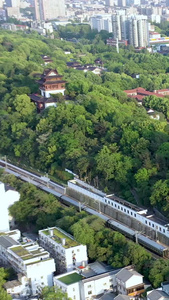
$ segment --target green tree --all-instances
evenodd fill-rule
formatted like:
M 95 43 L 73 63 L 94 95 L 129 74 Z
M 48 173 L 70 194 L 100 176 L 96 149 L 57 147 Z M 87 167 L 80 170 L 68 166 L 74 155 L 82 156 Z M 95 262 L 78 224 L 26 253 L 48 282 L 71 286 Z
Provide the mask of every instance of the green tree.
M 72 299 L 68 297 L 66 293 L 65 293 L 60 289 L 56 287 L 45 287 L 42 292 L 41 297 L 44 300 L 70 300 Z

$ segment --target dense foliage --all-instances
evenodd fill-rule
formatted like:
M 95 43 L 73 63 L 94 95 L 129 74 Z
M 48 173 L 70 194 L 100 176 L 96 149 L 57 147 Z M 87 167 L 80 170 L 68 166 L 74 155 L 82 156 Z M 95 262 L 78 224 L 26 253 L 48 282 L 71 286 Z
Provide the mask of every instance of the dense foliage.
M 50 287 L 45 287 L 42 292 L 41 296 L 40 297 L 41 300 L 71 300 L 71 298 L 68 298 L 67 294 L 65 293 L 60 289 L 54 288 L 55 287 L 48 288 Z
M 3 287 L 3 285 L 8 277 L 9 277 L 9 276 L 7 268 L 6 271 L 4 268 L 0 268 L 0 299 L 3 300 L 10 300 L 12 299 L 10 295 L 7 294 Z
M 0 116 L 1 135 L 0 140 L 0 154 L 9 156 L 20 162 L 41 170 L 55 176 L 66 167 L 79 174 L 81 178 L 93 184 L 96 180 L 101 189 L 112 191 L 133 202 L 137 201 L 147 206 L 155 206 L 168 216 L 169 210 L 167 203 L 168 192 L 169 140 L 169 129 L 167 120 L 159 121 L 150 119 L 143 107 L 139 107 L 135 100 L 128 99 L 122 90 L 141 86 L 149 90 L 169 87 L 169 78 L 167 73 L 169 69 L 169 58 L 158 54 L 150 54 L 145 51 L 136 54 L 131 47 L 121 49 L 119 54 L 112 48 L 104 44 L 105 33 L 95 34 L 89 38 L 89 34 L 94 34 L 86 27 L 72 26 L 61 28 L 57 34 L 63 36 L 66 32 L 76 30 L 81 33 L 81 39 L 75 44 L 64 40 L 41 37 L 34 33 L 27 35 L 23 33 L 11 33 L 0 30 L 0 48 L 1 52 L 0 75 L 0 99 L 1 103 Z M 35 81 L 34 73 L 42 72 L 45 67 L 41 58 L 42 54 L 50 55 L 54 62 L 49 66 L 54 67 L 63 74 L 67 82 L 66 94 L 69 100 L 60 99 L 57 108 L 51 107 L 40 114 L 36 114 L 36 108 L 27 95 L 32 92 L 38 92 L 38 86 Z M 82 63 L 93 63 L 98 56 L 103 62 L 108 72 L 104 71 L 101 77 L 90 72 L 86 73 L 72 69 L 67 68 L 66 62 L 74 59 Z M 168 99 L 162 98 L 153 99 L 145 100 L 145 107 L 152 107 L 162 112 L 168 119 Z M 160 185 L 160 197 L 156 198 L 156 191 Z M 133 78 L 136 73 L 141 75 L 139 79 Z M 69 50 L 71 54 L 64 53 Z

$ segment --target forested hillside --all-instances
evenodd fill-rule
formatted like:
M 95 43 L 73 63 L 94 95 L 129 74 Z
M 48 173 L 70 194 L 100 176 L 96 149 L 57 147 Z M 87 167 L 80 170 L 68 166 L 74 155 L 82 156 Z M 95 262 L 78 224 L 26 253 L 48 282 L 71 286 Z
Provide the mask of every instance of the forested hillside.
M 141 86 L 149 91 L 162 88 L 169 88 L 169 58 L 158 54 L 149 54 L 144 49 L 141 53 L 137 53 L 131 48 L 121 49 L 118 55 L 114 49 L 105 45 L 106 33 L 97 34 L 82 26 L 75 27 L 71 25 L 60 29 L 57 35 L 63 37 L 81 37 L 78 43 L 72 43 L 58 38 L 52 39 L 39 36 L 35 33 L 29 34 L 0 31 L 0 126 L 1 130 L 0 141 L 0 153 L 18 161 L 55 176 L 66 167 L 79 174 L 81 178 L 92 184 L 97 183 L 102 190 L 114 192 L 132 202 L 138 201 L 144 205 L 156 207 L 169 217 L 169 177 L 168 173 L 169 161 L 169 126 L 167 121 L 169 106 L 169 100 L 165 98 L 154 104 L 158 110 L 164 113 L 163 121 L 152 120 L 148 115 L 145 108 L 138 106 L 137 102 L 126 97 L 123 90 Z M 38 86 L 35 81 L 35 74 L 43 71 L 45 67 L 41 58 L 42 54 L 49 55 L 54 62 L 48 67 L 57 68 L 67 82 L 66 92 L 68 100 L 59 102 L 57 108 L 51 107 L 41 113 L 37 114 L 35 105 L 29 101 L 28 93 L 38 92 Z M 83 64 L 89 63 L 93 64 L 96 58 L 101 58 L 107 71 L 103 72 L 101 77 L 90 72 L 85 73 L 67 67 L 66 62 L 73 59 Z M 132 78 L 133 74 L 141 74 L 139 79 Z M 64 53 L 69 50 L 71 54 Z M 151 98 L 145 103 L 150 103 Z

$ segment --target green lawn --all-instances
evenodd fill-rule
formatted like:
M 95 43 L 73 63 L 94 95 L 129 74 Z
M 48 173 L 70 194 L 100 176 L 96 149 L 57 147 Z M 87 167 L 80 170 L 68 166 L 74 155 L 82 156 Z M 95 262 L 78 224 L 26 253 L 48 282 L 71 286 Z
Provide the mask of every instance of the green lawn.
M 83 278 L 82 276 L 76 273 L 72 273 L 72 274 L 67 275 L 63 277 L 59 277 L 61 278 L 57 279 L 67 285 L 69 285 L 75 283 L 79 281 Z

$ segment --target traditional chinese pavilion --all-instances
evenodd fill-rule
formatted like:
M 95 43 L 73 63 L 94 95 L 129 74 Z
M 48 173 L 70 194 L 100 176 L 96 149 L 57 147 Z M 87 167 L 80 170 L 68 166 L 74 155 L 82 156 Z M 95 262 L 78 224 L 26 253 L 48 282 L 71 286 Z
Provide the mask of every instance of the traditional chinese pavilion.
M 40 79 L 36 82 L 41 86 L 39 87 L 41 94 L 34 94 L 30 95 L 31 100 L 37 105 L 38 112 L 48 107 L 49 106 L 56 106 L 57 101 L 53 96 L 52 98 L 52 94 L 56 94 L 60 93 L 63 95 L 64 95 L 65 89 L 65 83 L 67 82 L 62 79 L 63 77 L 62 75 L 58 74 L 57 70 L 50 69 L 46 69 L 42 75 L 40 75 Z

